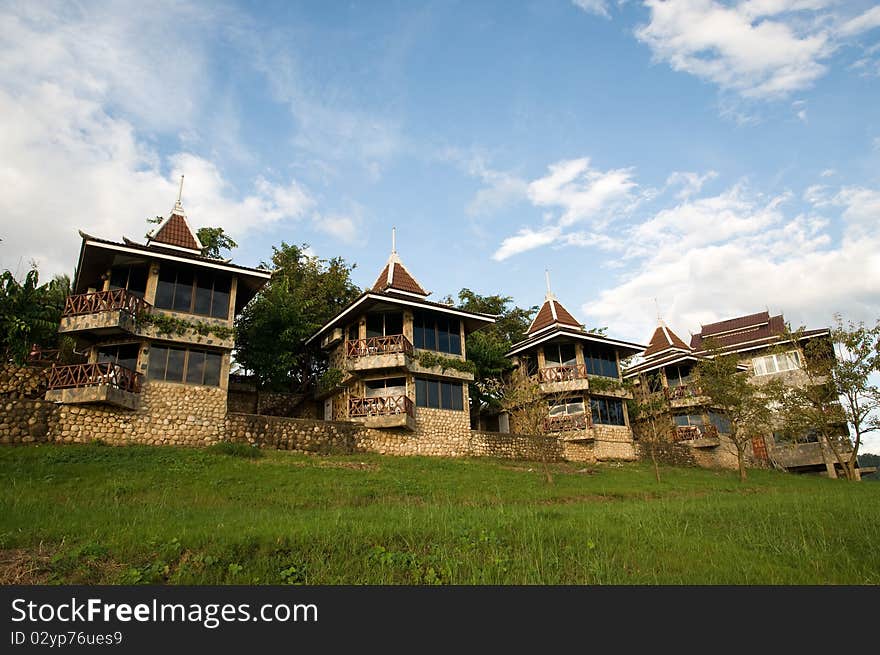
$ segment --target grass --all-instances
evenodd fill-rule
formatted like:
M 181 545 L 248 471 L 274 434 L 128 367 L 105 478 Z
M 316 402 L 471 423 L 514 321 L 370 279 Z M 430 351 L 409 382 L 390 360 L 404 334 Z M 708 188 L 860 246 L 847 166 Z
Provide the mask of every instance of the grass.
M 366 455 L 317 458 L 270 450 L 253 459 L 247 452 L 171 448 L 45 445 L 0 448 L 0 583 L 323 584 L 880 584 L 880 486 L 752 470 L 747 484 L 738 483 L 736 473 L 665 467 L 660 485 L 648 465 L 553 465 L 554 483 L 546 484 L 541 464 L 484 459 L 395 458 Z

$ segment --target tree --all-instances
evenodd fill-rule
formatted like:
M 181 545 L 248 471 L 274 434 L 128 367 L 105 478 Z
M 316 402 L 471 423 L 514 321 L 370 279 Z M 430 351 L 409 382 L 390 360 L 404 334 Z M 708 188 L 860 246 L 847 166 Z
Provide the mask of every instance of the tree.
M 57 276 L 45 284 L 39 285 L 39 274 L 36 268 L 32 268 L 25 276 L 24 280 L 20 281 L 7 269 L 0 277 L 0 346 L 3 350 L 4 359 L 14 361 L 19 364 L 24 363 L 32 346 L 36 344 L 45 348 L 53 348 L 59 344 L 58 327 L 65 301 L 70 289 L 70 279 L 64 275 Z
M 724 354 L 716 345 L 709 342 L 707 346 L 707 358 L 696 365 L 696 384 L 710 400 L 712 406 L 720 410 L 728 417 L 730 424 L 729 438 L 736 448 L 740 480 L 744 482 L 747 477 L 745 465 L 746 461 L 746 450 L 753 437 L 760 435 L 770 427 L 772 418 L 772 412 L 767 402 L 776 383 L 772 382 L 760 387 L 749 380 L 749 371 L 738 371 L 738 360 L 734 354 Z
M 880 369 L 880 322 L 870 329 L 863 323 L 844 322 L 839 314 L 828 339 L 812 339 L 800 350 L 803 328 L 787 334 L 785 350 L 796 348 L 803 353 L 802 372 L 805 378 L 804 383 L 796 386 L 786 386 L 780 390 L 778 401 L 781 407 L 785 432 L 795 436 L 810 433 L 817 435 L 825 455 L 829 476 L 836 477 L 835 463 L 839 465 L 846 479 L 855 480 L 859 478 L 857 468 L 859 447 L 865 434 L 880 429 L 880 390 L 870 382 L 870 375 Z M 846 423 L 853 427 L 854 438 L 850 439 L 846 432 Z
M 232 238 L 227 235 L 222 227 L 201 227 L 197 232 L 197 236 L 203 247 L 202 252 L 204 256 L 217 259 L 221 259 L 221 250 L 231 250 L 239 246 Z
M 327 260 L 306 254 L 307 244 L 296 246 L 282 242 L 281 247 L 274 247 L 270 264 L 263 263 L 261 267 L 271 270 L 272 276 L 269 282 L 243 310 L 236 321 L 236 361 L 245 369 L 254 372 L 261 388 L 304 391 L 314 385 L 315 381 L 327 368 L 326 355 L 317 347 L 304 348 L 304 341 L 361 294 L 351 280 L 351 273 L 354 268 L 338 257 Z
M 627 407 L 629 419 L 634 433 L 641 443 L 647 446 L 652 461 L 656 482 L 662 482 L 657 457 L 657 450 L 665 444 L 674 442 L 675 426 L 671 418 L 670 403 L 663 391 L 662 385 L 651 386 L 651 376 L 641 374 L 639 384 L 635 384 L 630 380 L 624 380 L 624 385 L 632 394 L 632 398 L 627 400 Z
M 462 288 L 458 295 L 460 308 L 472 312 L 488 314 L 496 317 L 496 322 L 470 335 L 467 341 L 467 359 L 476 365 L 475 381 L 469 387 L 472 421 L 476 420 L 481 409 L 488 406 L 500 407 L 496 393 L 497 387 L 484 384 L 490 380 L 496 380 L 512 369 L 512 361 L 504 356 L 514 344 L 523 339 L 537 307 L 524 309 L 514 305 L 512 297 L 500 295 L 482 296 L 467 288 Z

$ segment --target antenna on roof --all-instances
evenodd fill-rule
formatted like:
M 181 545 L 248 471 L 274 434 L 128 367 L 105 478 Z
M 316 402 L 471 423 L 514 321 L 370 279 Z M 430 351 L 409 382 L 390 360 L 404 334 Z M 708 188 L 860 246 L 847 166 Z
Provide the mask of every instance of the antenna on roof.
M 396 254 L 396 227 L 392 227 L 392 254 Z
M 655 296 L 654 301 L 655 307 L 657 311 L 657 317 L 658 323 L 663 324 L 663 319 L 659 304 L 659 303 L 656 297 Z

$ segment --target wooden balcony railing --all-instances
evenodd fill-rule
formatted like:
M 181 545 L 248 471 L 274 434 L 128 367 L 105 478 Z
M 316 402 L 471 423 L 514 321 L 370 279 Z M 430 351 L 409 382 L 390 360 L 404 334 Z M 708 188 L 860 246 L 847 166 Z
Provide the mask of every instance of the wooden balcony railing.
M 122 390 L 138 394 L 141 390 L 142 375 L 118 364 L 106 362 L 104 363 L 91 363 L 60 366 L 55 366 L 49 369 L 48 389 L 78 388 L 102 385 L 109 385 Z
M 712 438 L 718 438 L 719 434 L 717 428 L 713 425 L 705 425 L 701 426 L 677 426 L 673 437 L 675 441 L 687 441 Z
M 364 339 L 346 341 L 346 357 L 353 358 L 372 355 L 378 355 L 398 353 L 413 354 L 413 346 L 403 334 L 385 336 L 371 337 Z
M 349 418 L 358 417 L 381 416 L 404 414 L 414 418 L 414 407 L 410 398 L 406 396 L 388 396 L 386 397 L 355 397 L 349 399 Z
M 671 387 L 663 389 L 667 399 L 672 400 L 691 398 L 695 398 L 703 395 L 701 388 L 693 384 L 685 384 L 677 386 Z
M 63 317 L 93 314 L 103 312 L 120 310 L 125 311 L 134 316 L 149 310 L 151 306 L 141 298 L 125 289 L 110 289 L 112 290 L 67 296 L 63 313 Z
M 588 429 L 592 425 L 590 416 L 585 413 L 579 414 L 568 414 L 548 417 L 544 423 L 544 428 L 546 432 L 556 432 Z
M 587 379 L 587 373 L 585 365 L 564 365 L 562 366 L 552 366 L 539 369 L 538 374 L 538 381 L 541 383 L 558 382 L 582 379 Z

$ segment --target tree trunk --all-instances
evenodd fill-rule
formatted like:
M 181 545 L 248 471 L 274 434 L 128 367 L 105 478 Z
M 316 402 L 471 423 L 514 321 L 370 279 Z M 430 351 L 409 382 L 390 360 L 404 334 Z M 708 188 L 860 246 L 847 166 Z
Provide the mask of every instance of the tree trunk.
M 745 465 L 745 461 L 744 444 L 737 443 L 737 453 L 738 465 L 740 481 L 745 483 L 747 476 Z
M 651 420 L 652 437 L 650 451 L 654 470 L 655 478 L 657 483 L 661 483 L 659 468 L 656 456 L 656 451 L 657 435 L 654 420 Z

